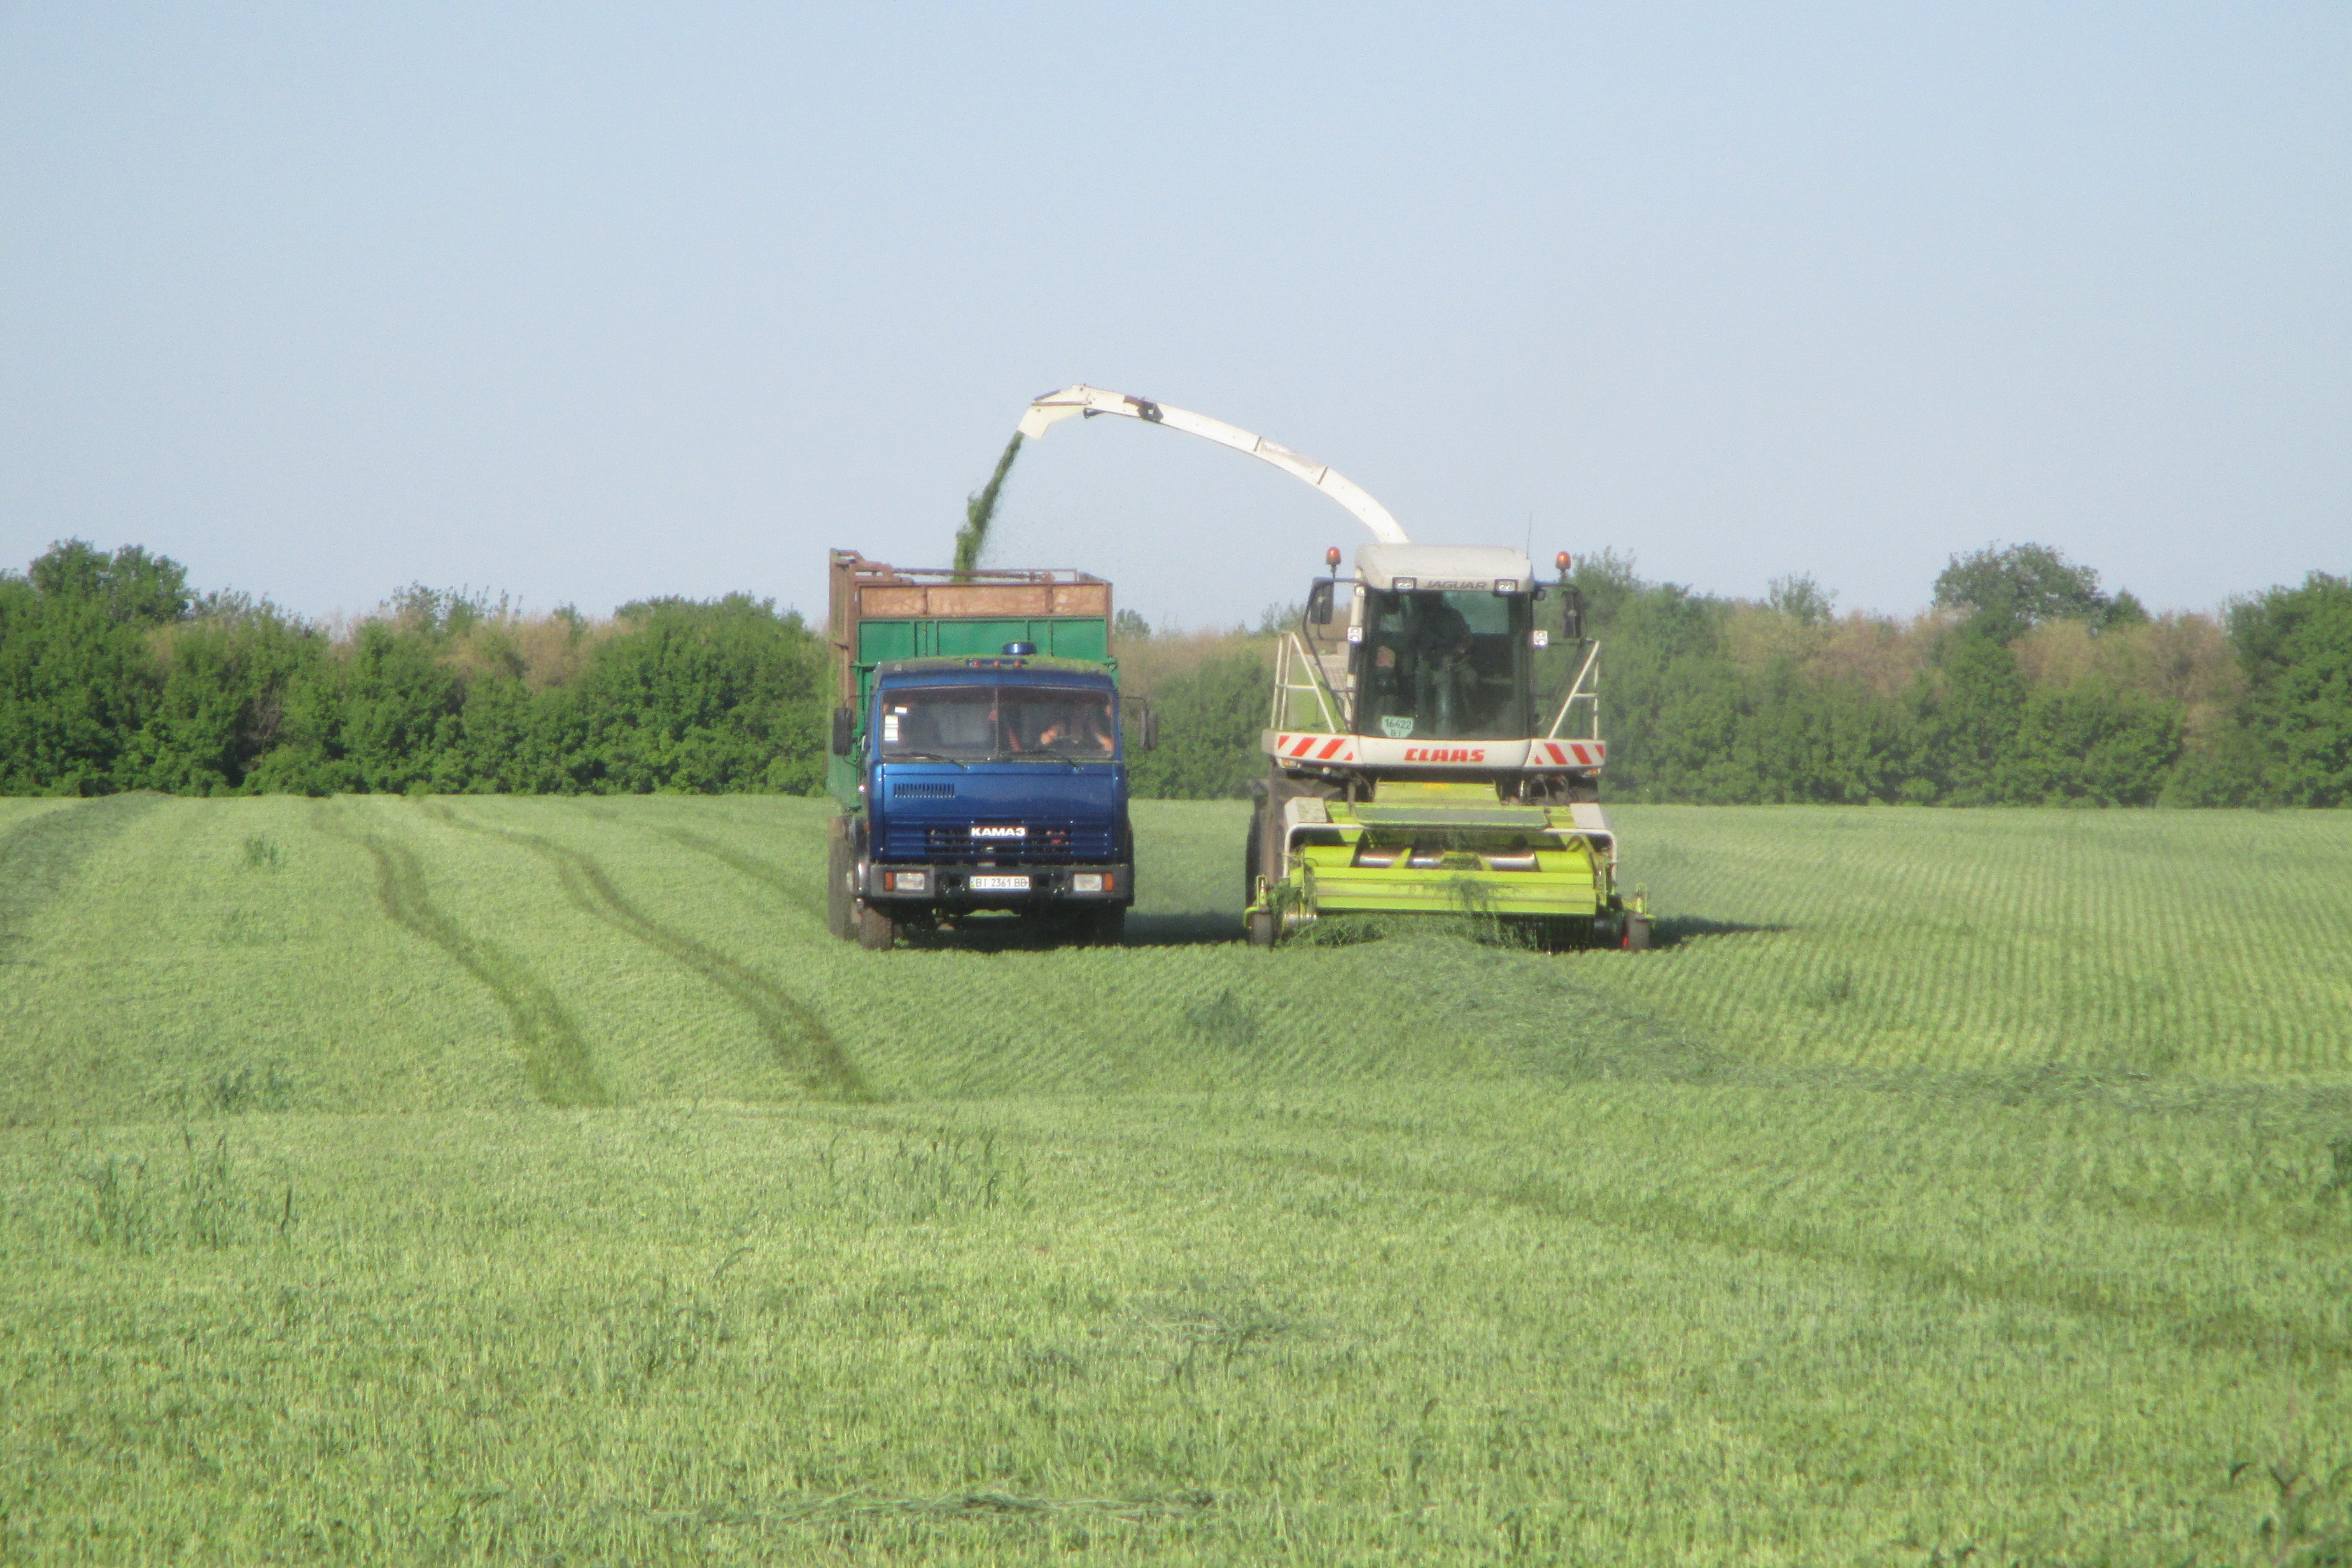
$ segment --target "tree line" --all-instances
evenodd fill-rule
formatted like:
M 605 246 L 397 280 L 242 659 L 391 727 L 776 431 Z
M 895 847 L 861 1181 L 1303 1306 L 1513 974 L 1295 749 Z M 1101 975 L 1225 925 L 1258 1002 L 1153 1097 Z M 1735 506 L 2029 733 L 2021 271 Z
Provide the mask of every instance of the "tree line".
M 108 552 L 71 541 L 0 579 L 0 794 L 91 795 L 142 788 L 181 794 L 788 792 L 821 789 L 828 686 L 823 637 L 768 599 L 647 599 L 596 621 L 568 609 L 526 617 L 502 599 L 413 585 L 355 623 L 321 626 L 240 594 L 194 594 L 180 564 L 131 545 Z M 1573 576 L 1601 652 L 1606 798 L 1655 801 L 2245 805 L 2352 804 L 2352 583 L 2324 574 L 2233 602 L 2221 615 L 2149 615 L 2129 595 L 2101 592 L 2097 573 L 2030 543 L 1956 556 L 1935 584 L 1934 608 L 1914 618 L 1843 614 L 1809 577 L 1781 579 L 1763 602 L 1717 597 L 1640 577 L 1629 560 L 1605 553 L 1579 563 Z M 1248 630 L 1170 635 L 1123 611 L 1117 635 L 1125 684 L 1159 707 L 1162 746 L 1132 761 L 1138 795 L 1230 798 L 1261 773 L 1273 647 L 1297 612 L 1274 609 Z
M 0 794 L 94 795 L 143 788 L 176 794 L 815 792 L 824 775 L 824 646 L 797 616 L 742 595 L 706 603 L 656 598 L 626 605 L 604 622 L 565 609 L 530 618 L 484 596 L 411 586 L 356 625 L 330 628 L 240 594 L 193 595 L 180 564 L 131 545 L 110 553 L 73 541 L 52 548 L 22 574 L 0 574 Z

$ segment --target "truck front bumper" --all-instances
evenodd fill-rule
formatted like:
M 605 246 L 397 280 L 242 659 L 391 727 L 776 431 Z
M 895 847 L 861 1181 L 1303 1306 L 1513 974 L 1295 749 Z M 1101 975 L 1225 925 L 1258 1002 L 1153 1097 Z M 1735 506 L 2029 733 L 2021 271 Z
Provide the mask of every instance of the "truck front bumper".
M 995 865 L 871 862 L 863 868 L 861 897 L 877 905 L 964 910 L 1019 909 L 1062 903 L 1128 905 L 1133 900 L 1133 869 L 1129 864 Z

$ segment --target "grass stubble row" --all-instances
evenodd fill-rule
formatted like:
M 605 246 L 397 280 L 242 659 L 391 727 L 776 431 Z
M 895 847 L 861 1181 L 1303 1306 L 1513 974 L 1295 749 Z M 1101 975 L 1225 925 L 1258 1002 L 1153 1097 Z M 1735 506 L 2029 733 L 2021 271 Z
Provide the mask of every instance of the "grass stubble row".
M 2352 1517 L 2352 1094 L 2344 1013 L 2352 831 L 2320 816 L 1625 809 L 1616 814 L 1672 945 L 1552 960 L 1442 932 L 1256 953 L 1229 940 L 1242 818 L 1226 805 L 1139 805 L 1146 897 L 1124 951 L 856 950 L 821 929 L 822 805 L 761 799 L 167 802 L 145 797 L 0 814 L 0 1560 L 1292 1561 L 1933 1562 L 2315 1562 Z

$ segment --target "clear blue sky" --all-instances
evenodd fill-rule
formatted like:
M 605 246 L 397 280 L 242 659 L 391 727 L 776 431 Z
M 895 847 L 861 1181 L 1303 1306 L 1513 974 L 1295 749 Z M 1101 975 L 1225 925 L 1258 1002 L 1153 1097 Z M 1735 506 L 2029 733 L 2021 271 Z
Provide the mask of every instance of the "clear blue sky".
M 141 543 L 307 614 L 364 610 L 409 580 L 511 592 L 534 607 L 744 590 L 818 611 L 829 544 L 908 564 L 943 564 L 961 510 L 1030 395 L 1081 379 L 1238 422 L 1341 468 L 1425 539 L 1631 552 L 1645 574 L 1753 597 L 1776 575 L 1808 571 L 1852 608 L 1917 609 L 1948 555 L 1995 540 L 2048 542 L 2158 607 L 2191 607 L 2352 563 L 2352 6 L 613 6 L 0 5 L 0 563 L 20 567 L 57 537 Z M 1059 426 L 1015 469 L 992 560 L 1095 569 L 1154 620 L 1223 623 L 1301 595 L 1325 544 L 1364 537 L 1339 508 L 1271 468 L 1166 431 L 1105 420 Z

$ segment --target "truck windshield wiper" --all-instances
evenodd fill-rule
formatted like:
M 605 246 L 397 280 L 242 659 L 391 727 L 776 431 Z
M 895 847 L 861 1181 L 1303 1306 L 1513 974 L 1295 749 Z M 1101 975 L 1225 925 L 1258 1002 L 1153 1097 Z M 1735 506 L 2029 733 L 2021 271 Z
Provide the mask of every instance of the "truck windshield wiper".
M 1041 748 L 1025 751 L 1001 752 L 990 758 L 992 762 L 1033 760 L 1038 759 L 1074 763 L 1090 761 L 1109 761 L 1108 756 L 1082 757 L 1051 748 Z
M 931 761 L 945 761 L 968 770 L 969 764 L 966 760 L 943 753 L 923 751 L 897 751 L 886 754 L 882 760 L 885 763 L 899 761 L 923 760 Z

